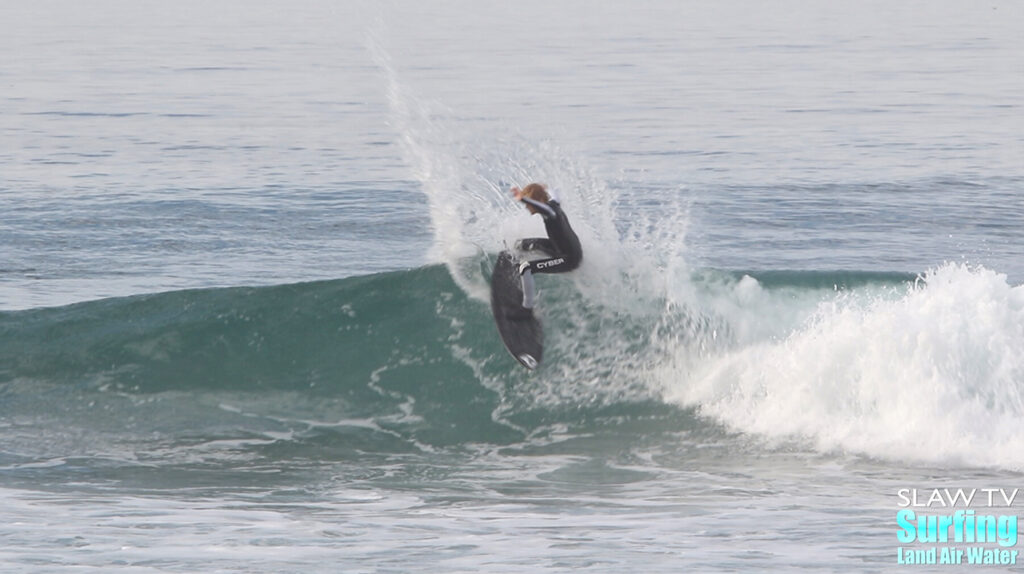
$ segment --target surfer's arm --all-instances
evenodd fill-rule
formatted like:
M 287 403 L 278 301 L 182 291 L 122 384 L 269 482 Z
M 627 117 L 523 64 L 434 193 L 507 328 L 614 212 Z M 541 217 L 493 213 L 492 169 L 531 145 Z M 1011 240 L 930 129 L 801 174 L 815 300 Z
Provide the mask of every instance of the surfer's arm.
M 546 219 L 550 219 L 556 217 L 555 211 L 546 203 L 537 201 L 524 196 L 519 198 L 520 201 L 533 207 Z

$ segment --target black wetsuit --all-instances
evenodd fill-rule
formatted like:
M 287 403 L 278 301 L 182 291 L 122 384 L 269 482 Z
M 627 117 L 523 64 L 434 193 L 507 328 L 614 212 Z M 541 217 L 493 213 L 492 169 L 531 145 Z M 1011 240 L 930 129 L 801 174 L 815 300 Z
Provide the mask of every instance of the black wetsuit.
M 556 199 L 545 203 L 524 197 L 520 200 L 534 207 L 543 216 L 548 238 L 527 238 L 516 243 L 517 248 L 526 251 L 541 251 L 548 255 L 547 259 L 528 261 L 528 266 L 520 269 L 521 274 L 528 269 L 537 273 L 562 273 L 576 269 L 581 263 L 583 256 L 580 241 L 570 225 L 568 219 Z

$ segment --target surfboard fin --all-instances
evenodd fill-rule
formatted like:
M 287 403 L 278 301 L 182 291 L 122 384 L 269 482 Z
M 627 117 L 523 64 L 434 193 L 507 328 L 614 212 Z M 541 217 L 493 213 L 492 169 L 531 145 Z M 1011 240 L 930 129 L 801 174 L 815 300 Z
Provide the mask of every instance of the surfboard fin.
M 524 366 L 530 370 L 534 370 L 539 364 L 537 360 L 531 355 L 527 353 L 521 353 L 517 358 Z

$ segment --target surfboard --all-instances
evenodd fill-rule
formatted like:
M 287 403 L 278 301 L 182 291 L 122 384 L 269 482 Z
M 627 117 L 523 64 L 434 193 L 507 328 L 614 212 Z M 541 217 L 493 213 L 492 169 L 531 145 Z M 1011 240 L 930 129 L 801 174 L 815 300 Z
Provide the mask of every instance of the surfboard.
M 540 364 L 543 354 L 543 331 L 540 323 L 534 315 L 532 310 L 522 307 L 522 287 L 516 259 L 509 251 L 502 251 L 499 255 L 491 277 L 491 307 L 499 334 L 506 348 L 517 361 L 528 369 L 533 370 Z

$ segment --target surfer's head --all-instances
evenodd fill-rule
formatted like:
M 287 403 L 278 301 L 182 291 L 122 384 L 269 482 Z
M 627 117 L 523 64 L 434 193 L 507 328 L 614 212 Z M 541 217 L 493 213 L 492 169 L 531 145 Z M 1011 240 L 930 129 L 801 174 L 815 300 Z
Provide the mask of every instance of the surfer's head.
M 544 185 L 537 183 L 531 183 L 522 189 L 522 196 L 529 198 L 535 201 L 546 203 L 550 201 L 550 197 Z M 526 206 L 531 214 L 537 213 L 536 209 L 528 203 Z

